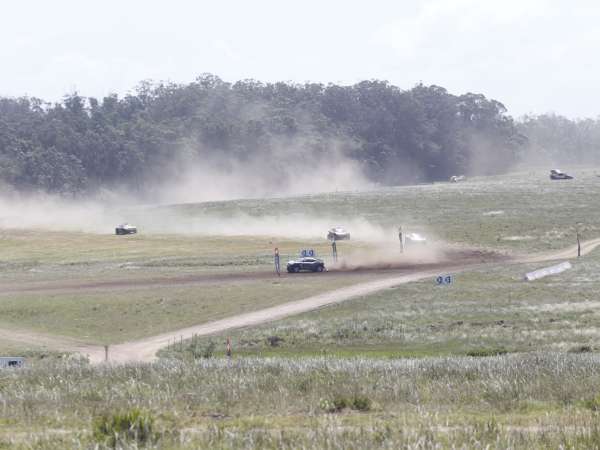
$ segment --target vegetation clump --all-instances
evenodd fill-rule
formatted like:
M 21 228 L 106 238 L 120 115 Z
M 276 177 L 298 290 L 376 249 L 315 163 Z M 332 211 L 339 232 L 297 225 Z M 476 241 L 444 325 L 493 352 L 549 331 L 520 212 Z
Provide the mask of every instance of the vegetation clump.
M 348 408 L 353 410 L 365 412 L 371 410 L 372 404 L 371 399 L 364 395 L 357 394 L 351 397 L 347 397 L 340 395 L 336 395 L 331 399 L 326 399 L 328 398 L 321 399 L 319 405 L 320 409 L 328 413 L 336 413 Z
M 267 341 L 271 347 L 277 347 L 285 340 L 279 336 L 275 335 L 272 335 L 267 337 Z
M 575 346 L 568 350 L 568 352 L 573 353 L 587 353 L 592 352 L 593 348 L 589 345 L 583 344 L 581 345 Z
M 214 357 L 215 350 L 217 345 L 212 341 L 210 341 L 204 345 L 200 343 L 195 343 L 191 350 L 192 355 L 194 359 L 206 359 Z
M 487 357 L 503 355 L 509 353 L 506 349 L 502 347 L 498 348 L 490 348 L 474 349 L 467 352 L 467 356 L 474 357 Z
M 127 411 L 116 412 L 111 414 L 107 414 L 94 419 L 93 430 L 94 439 L 98 442 L 103 443 L 113 448 L 117 448 L 126 443 L 134 442 L 140 444 L 146 444 L 155 441 L 157 437 L 154 431 L 154 417 L 148 412 L 143 411 L 137 408 L 134 408 Z

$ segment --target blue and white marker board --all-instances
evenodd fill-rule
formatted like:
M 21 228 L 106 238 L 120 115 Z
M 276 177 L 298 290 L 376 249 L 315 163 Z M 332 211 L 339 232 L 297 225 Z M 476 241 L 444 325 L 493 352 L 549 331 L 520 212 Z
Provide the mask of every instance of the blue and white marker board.
M 436 284 L 439 285 L 449 285 L 453 284 L 454 280 L 454 277 L 451 275 L 441 275 L 436 278 Z
M 313 249 L 305 249 L 301 250 L 301 256 L 304 257 L 314 257 L 315 255 L 315 253 Z

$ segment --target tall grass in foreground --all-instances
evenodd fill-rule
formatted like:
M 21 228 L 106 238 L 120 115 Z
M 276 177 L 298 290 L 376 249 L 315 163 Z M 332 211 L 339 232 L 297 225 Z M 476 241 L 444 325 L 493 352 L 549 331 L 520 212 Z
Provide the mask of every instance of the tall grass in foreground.
M 600 444 L 600 416 L 595 406 L 600 387 L 600 355 L 592 353 L 578 354 L 534 353 L 483 358 L 460 357 L 416 360 L 334 359 L 205 359 L 192 363 L 165 360 L 154 364 L 93 367 L 82 361 L 60 361 L 0 372 L 0 448 L 110 448 L 393 448 L 429 448 L 444 447 L 483 448 L 546 447 L 597 448 Z

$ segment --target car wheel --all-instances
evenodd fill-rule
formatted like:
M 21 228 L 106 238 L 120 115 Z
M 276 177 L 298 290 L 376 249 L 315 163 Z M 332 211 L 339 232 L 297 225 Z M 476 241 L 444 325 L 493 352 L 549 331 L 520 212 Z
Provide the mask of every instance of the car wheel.
M 316 270 L 318 272 L 323 272 L 324 268 L 324 266 L 320 265 L 319 265 Z
M 297 273 L 301 272 L 300 271 L 300 267 L 299 266 L 295 266 L 294 268 L 294 272 Z

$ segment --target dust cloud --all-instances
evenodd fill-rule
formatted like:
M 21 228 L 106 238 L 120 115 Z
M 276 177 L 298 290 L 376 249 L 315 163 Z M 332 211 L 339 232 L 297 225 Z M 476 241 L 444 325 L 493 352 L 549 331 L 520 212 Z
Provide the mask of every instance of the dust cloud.
M 331 227 L 341 225 L 347 228 L 352 234 L 353 238 L 371 242 L 389 239 L 393 232 L 361 218 L 313 216 L 305 214 L 268 215 L 256 216 L 236 211 L 225 211 L 230 204 L 227 202 L 223 203 L 223 211 L 206 212 L 202 211 L 185 212 L 176 207 L 139 206 L 134 203 L 119 204 L 109 200 L 113 195 L 105 194 L 102 198 L 81 200 L 68 199 L 44 194 L 13 194 L 0 197 L 0 229 L 35 229 L 40 230 L 82 232 L 102 234 L 112 234 L 116 225 L 125 222 L 134 223 L 143 234 L 172 234 L 195 235 L 276 237 L 298 239 L 325 239 L 327 232 Z
M 14 192 L 0 196 L 0 229 L 36 229 L 52 231 L 78 231 L 96 233 L 114 232 L 114 228 L 119 222 L 119 215 L 118 211 L 98 201 L 88 200 L 72 200 L 46 194 L 23 194 Z
M 399 242 L 393 242 L 393 235 L 387 235 L 387 244 L 382 240 L 369 248 L 361 249 L 350 249 L 344 252 L 344 256 L 340 258 L 338 262 L 328 265 L 329 269 L 334 270 L 392 269 L 399 269 L 405 267 L 413 267 L 417 265 L 435 264 L 447 259 L 447 249 L 442 242 L 430 241 L 426 244 L 422 244 L 406 245 L 402 253 Z
M 371 189 L 376 185 L 367 179 L 359 162 L 348 157 L 348 152 L 352 150 L 354 144 L 342 138 L 331 138 L 317 144 L 311 139 L 294 138 L 293 140 L 270 139 L 264 150 L 253 155 L 219 153 L 201 148 L 181 149 L 178 159 L 164 163 L 159 173 L 146 180 L 144 190 L 139 197 L 149 203 L 173 204 L 231 200 L 235 199 L 284 197 L 335 191 L 359 191 Z
M 0 229 L 40 229 L 56 231 L 76 231 L 96 233 L 113 233 L 116 225 L 129 221 L 145 232 L 220 235 L 250 235 L 306 238 L 324 236 L 329 228 L 342 223 L 370 240 L 382 235 L 379 228 L 359 219 L 329 218 L 315 218 L 296 215 L 281 217 L 257 217 L 244 214 L 199 213 L 195 216 L 177 213 L 175 208 L 155 208 L 160 205 L 189 204 L 240 199 L 286 197 L 334 191 L 361 191 L 373 188 L 373 184 L 367 181 L 359 164 L 346 155 L 353 145 L 341 138 L 331 138 L 318 143 L 308 139 L 270 141 L 259 155 L 247 159 L 244 155 L 220 154 L 213 149 L 185 148 L 178 152 L 178 156 L 139 181 L 139 185 L 135 190 L 130 186 L 115 186 L 110 189 L 105 188 L 81 197 L 69 197 L 39 193 L 22 193 L 0 188 Z

